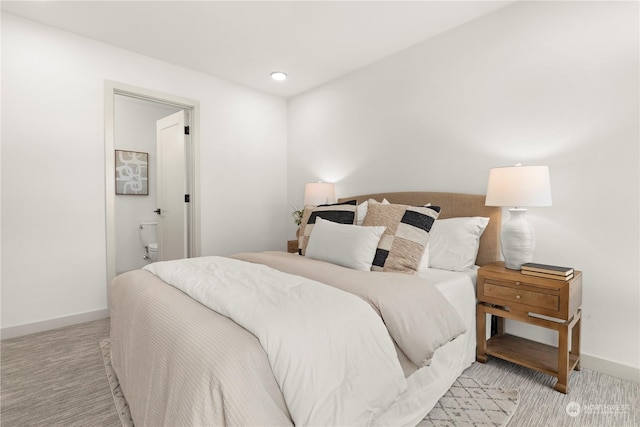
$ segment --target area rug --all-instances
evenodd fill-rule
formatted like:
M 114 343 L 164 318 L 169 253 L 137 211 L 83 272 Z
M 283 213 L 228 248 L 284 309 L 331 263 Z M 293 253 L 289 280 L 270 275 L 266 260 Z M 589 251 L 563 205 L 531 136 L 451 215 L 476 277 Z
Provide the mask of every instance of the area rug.
M 506 390 L 485 385 L 470 377 L 460 376 L 445 395 L 441 398 L 430 412 L 417 426 L 422 427 L 481 427 L 505 427 L 518 407 L 519 395 L 518 390 Z M 134 427 L 127 402 L 122 392 L 116 375 L 111 364 L 109 339 L 100 339 L 100 346 L 107 376 L 113 397 L 115 406 L 123 427 Z
M 110 354 L 110 339 L 106 338 L 99 341 L 101 351 L 107 377 L 110 387 L 116 409 L 122 425 L 124 427 L 133 427 L 134 425 L 130 412 L 128 404 L 121 389 L 116 375 L 112 365 Z
M 519 402 L 519 390 L 507 390 L 485 385 L 470 377 L 460 376 L 422 421 L 417 426 L 422 427 L 432 426 L 443 427 L 469 427 L 473 426 L 502 427 L 506 426 L 516 410 Z

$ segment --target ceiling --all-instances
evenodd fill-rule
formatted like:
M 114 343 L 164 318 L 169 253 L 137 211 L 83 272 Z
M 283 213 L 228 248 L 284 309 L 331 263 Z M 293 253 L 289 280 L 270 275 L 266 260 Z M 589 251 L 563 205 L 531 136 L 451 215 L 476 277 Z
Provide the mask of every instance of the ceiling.
M 426 39 L 512 3 L 513 1 L 475 1 L 1 1 L 2 11 L 174 64 L 215 76 L 282 97 L 291 97 L 407 48 Z M 272 81 L 269 74 L 276 69 L 286 72 L 289 78 L 283 82 Z

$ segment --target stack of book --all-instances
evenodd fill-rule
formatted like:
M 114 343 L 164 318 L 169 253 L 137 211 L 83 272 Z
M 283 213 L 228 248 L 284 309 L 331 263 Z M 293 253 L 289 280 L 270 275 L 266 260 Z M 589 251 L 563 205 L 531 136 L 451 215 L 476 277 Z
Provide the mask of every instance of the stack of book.
M 542 264 L 532 263 L 526 263 L 521 266 L 521 273 L 527 275 L 545 278 L 568 281 L 572 279 L 574 275 L 574 269 L 572 268 Z

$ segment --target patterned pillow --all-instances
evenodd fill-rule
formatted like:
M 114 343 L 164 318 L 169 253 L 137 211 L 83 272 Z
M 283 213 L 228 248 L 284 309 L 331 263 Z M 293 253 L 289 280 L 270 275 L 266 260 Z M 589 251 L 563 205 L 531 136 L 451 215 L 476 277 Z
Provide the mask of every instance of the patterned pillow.
M 437 206 L 417 207 L 396 204 L 384 205 L 370 198 L 367 213 L 362 226 L 387 226 L 386 230 L 379 243 L 372 267 L 372 271 L 392 271 L 413 274 L 417 271 L 422 257 L 429 240 L 429 232 L 434 222 L 438 218 L 441 208 Z
M 356 219 L 356 214 L 357 204 L 356 200 L 351 200 L 346 202 L 334 204 L 315 206 L 305 206 L 301 222 L 299 237 L 299 244 L 298 246 L 300 255 L 305 255 L 307 244 L 317 217 L 330 221 L 342 224 L 354 224 Z

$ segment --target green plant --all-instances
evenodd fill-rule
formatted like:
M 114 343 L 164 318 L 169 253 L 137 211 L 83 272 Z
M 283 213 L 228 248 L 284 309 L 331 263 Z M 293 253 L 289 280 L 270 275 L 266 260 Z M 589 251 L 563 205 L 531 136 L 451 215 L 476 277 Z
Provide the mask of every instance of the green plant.
M 304 211 L 304 209 L 299 209 L 294 206 L 294 209 L 292 213 L 292 216 L 296 225 L 300 226 L 301 224 Z

